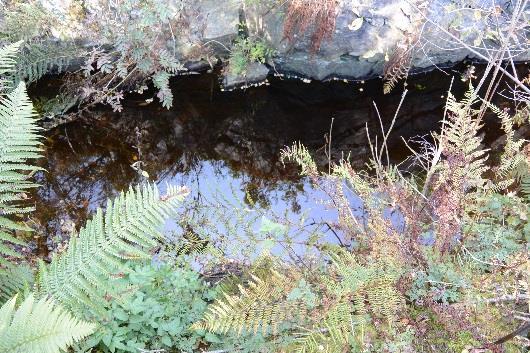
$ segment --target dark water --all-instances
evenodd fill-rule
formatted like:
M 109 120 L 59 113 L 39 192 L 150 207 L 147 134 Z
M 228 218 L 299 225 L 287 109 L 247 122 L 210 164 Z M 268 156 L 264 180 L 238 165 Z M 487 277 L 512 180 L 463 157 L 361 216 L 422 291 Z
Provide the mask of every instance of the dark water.
M 335 82 L 306 84 L 299 81 L 273 79 L 269 85 L 243 91 L 223 92 L 219 89 L 216 75 L 203 74 L 175 79 L 173 86 L 175 104 L 171 110 L 162 109 L 156 102 L 147 104 L 148 95 L 127 97 L 122 113 L 115 113 L 105 108 L 96 109 L 82 119 L 47 132 L 45 143 L 45 159 L 41 164 L 48 172 L 38 174 L 38 181 L 42 186 L 35 195 L 37 207 L 35 221 L 41 235 L 35 245 L 39 253 L 44 256 L 83 224 L 86 219 L 97 207 L 104 206 L 106 199 L 129 186 L 147 180 L 133 165 L 146 172 L 150 181 L 157 182 L 163 189 L 166 182 L 188 186 L 192 191 L 187 205 L 220 199 L 253 210 L 260 209 L 261 224 L 265 213 L 282 214 L 295 224 L 302 218 L 307 222 L 328 219 L 331 223 L 336 215 L 321 203 L 316 202 L 321 196 L 308 181 L 299 176 L 297 168 L 292 165 L 283 166 L 279 159 L 281 149 L 299 140 L 312 151 L 319 166 L 325 170 L 329 160 L 335 161 L 347 155 L 356 167 L 361 169 L 370 156 L 366 127 L 375 136 L 380 130 L 380 123 L 373 103 L 376 103 L 385 127 L 390 122 L 401 98 L 402 89 L 395 89 L 390 95 L 383 95 L 381 80 L 352 83 Z M 447 90 L 454 75 L 453 93 L 461 94 L 465 88 L 458 69 L 451 69 L 448 75 L 438 72 L 418 75 L 408 80 L 409 92 L 399 113 L 389 144 L 392 161 L 403 160 L 409 154 L 402 140 L 425 135 L 438 128 Z M 485 127 L 486 140 L 490 140 L 498 134 L 496 124 L 492 123 Z M 325 153 L 332 120 L 331 158 Z M 335 237 L 327 229 L 320 229 L 324 237 Z M 218 233 L 228 232 L 225 226 Z

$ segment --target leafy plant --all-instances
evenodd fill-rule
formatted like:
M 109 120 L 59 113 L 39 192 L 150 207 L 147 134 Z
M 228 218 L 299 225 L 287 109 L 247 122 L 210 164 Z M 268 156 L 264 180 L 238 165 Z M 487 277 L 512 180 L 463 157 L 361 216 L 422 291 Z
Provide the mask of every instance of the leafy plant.
M 63 73 L 75 60 L 84 62 L 82 69 L 71 74 L 63 86 L 63 95 L 74 96 L 85 106 L 101 103 L 109 104 L 116 110 L 121 110 L 120 102 L 125 91 L 137 90 L 150 79 L 158 90 L 157 96 L 164 107 L 171 108 L 173 96 L 169 86 L 169 77 L 186 70 L 177 58 L 175 33 L 179 24 L 180 9 L 163 0 L 152 0 L 146 1 L 128 0 L 117 3 L 108 1 L 86 4 L 70 3 L 68 13 L 59 15 L 49 10 L 38 1 L 22 2 L 13 2 L 6 5 L 5 18 L 0 29 L 0 39 L 9 42 L 24 40 L 16 69 L 11 74 L 16 82 L 23 80 L 29 83 L 38 80 L 47 74 Z M 85 39 L 99 37 L 103 42 L 111 44 L 103 48 L 99 47 L 88 50 L 78 45 L 79 39 Z M 100 12 L 100 6 L 106 7 L 106 11 Z
M 297 304 L 298 300 L 284 301 L 286 289 L 292 281 L 287 277 L 273 270 L 266 278 L 262 279 L 254 276 L 246 288 L 240 287 L 237 295 L 222 294 L 221 298 L 209 307 L 203 319 L 194 324 L 193 328 L 206 330 L 219 333 L 235 332 L 239 335 L 252 332 L 256 334 L 260 332 L 265 335 L 271 332 L 277 332 L 282 322 L 293 319 L 301 314 L 303 307 Z
M 480 112 L 473 107 L 478 101 L 478 96 L 471 87 L 466 93 L 463 100 L 457 101 L 454 96 L 450 93 L 447 101 L 448 119 L 440 140 L 442 144 L 443 153 L 447 156 L 447 162 L 449 165 L 443 170 L 446 174 L 450 173 L 451 182 L 458 187 L 467 190 L 474 187 L 481 187 L 485 184 L 484 174 L 487 169 L 485 162 L 488 157 L 485 150 L 481 147 L 482 140 L 479 136 L 479 132 L 483 125 L 478 115 Z M 450 178 L 446 175 L 441 178 Z
M 20 2 L 16 1 L 11 3 L 10 6 L 5 5 L 4 20 L 0 29 L 0 38 L 4 37 L 11 41 L 15 42 L 21 40 L 25 40 L 26 41 L 41 37 L 44 34 L 49 33 L 53 23 L 53 15 L 48 11 L 38 2 L 34 1 Z
M 14 70 L 16 63 L 15 59 L 19 50 L 20 46 L 23 43 L 19 41 L 20 42 L 15 42 L 0 48 L 0 94 L 6 93 L 7 90 L 12 88 L 12 80 L 9 79 L 9 77 Z
M 34 82 L 50 73 L 61 73 L 68 68 L 72 60 L 80 56 L 83 51 L 74 44 L 72 38 L 62 35 L 62 26 L 68 26 L 63 19 L 58 18 L 38 1 L 30 1 L 28 2 L 14 2 L 6 7 L 5 18 L 0 27 L 0 40 L 4 39 L 10 42 L 17 42 L 21 43 L 19 55 L 15 69 L 10 74 L 16 84 L 24 79 L 28 83 Z M 57 41 L 57 36 L 61 37 L 61 41 Z
M 40 169 L 29 164 L 29 160 L 40 157 L 39 129 L 35 123 L 33 107 L 26 93 L 24 82 L 19 84 L 15 89 L 0 98 L 0 299 L 2 303 L 7 300 L 0 309 L 0 352 L 35 353 L 56 353 L 93 332 L 95 326 L 76 319 L 61 307 L 46 299 L 35 300 L 30 288 L 33 282 L 33 272 L 26 266 L 14 264 L 12 260 L 22 255 L 8 244 L 20 245 L 25 244 L 14 235 L 15 231 L 30 231 L 30 228 L 6 217 L 30 212 L 34 208 L 25 206 L 21 203 L 26 199 L 25 192 L 36 185 L 30 181 L 29 173 Z M 3 73 L 12 72 L 15 63 L 13 57 L 20 44 L 16 44 L 0 49 L 0 69 Z M 20 306 L 16 309 L 17 293 L 26 292 L 27 296 Z
M 136 90 L 151 79 L 158 92 L 157 97 L 163 106 L 169 109 L 172 105 L 173 96 L 169 86 L 169 78 L 187 70 L 177 58 L 175 30 L 179 20 L 180 9 L 163 0 L 151 0 L 147 1 L 133 0 L 128 0 L 118 3 L 108 1 L 106 5 L 108 10 L 102 15 L 98 8 L 89 8 L 89 14 L 86 21 L 94 27 L 94 32 L 113 45 L 112 50 L 94 49 L 87 58 L 83 67 L 83 73 L 85 77 L 85 87 L 77 93 L 85 100 L 106 103 L 111 105 L 117 111 L 121 110 L 120 102 L 123 97 L 124 90 Z
M 34 273 L 31 267 L 26 264 L 11 264 L 0 272 L 0 304 L 2 304 L 9 300 L 14 296 L 22 293 L 26 294 L 30 292 L 33 287 L 34 281 Z
M 149 350 L 159 350 L 164 349 L 170 351 L 176 350 L 189 352 L 197 349 L 198 345 L 206 339 L 204 334 L 188 330 L 189 326 L 201 317 L 206 308 L 207 304 L 215 295 L 215 291 L 209 288 L 199 277 L 198 273 L 186 267 L 176 267 L 168 265 L 156 266 L 152 264 L 140 264 L 133 266 L 128 274 L 114 280 L 112 284 L 119 288 L 125 288 L 124 292 L 117 298 L 105 305 L 107 319 L 100 321 L 101 325 L 96 334 L 89 338 L 83 345 L 84 347 L 97 346 L 104 351 L 119 351 L 136 352 L 140 349 Z
M 529 206 L 520 200 L 512 197 L 500 194 L 492 194 L 479 200 L 473 213 L 465 223 L 464 233 L 468 235 L 463 239 L 462 243 L 465 247 L 464 251 L 475 259 L 475 266 L 486 271 L 499 264 L 509 261 L 510 257 L 520 251 L 522 245 L 526 243 L 530 238 L 530 227 L 527 221 L 527 216 L 530 211 Z
M 476 93 L 471 89 L 460 102 L 450 95 L 447 106 L 448 118 L 442 122 L 442 130 L 432 145 L 416 155 L 421 172 L 411 167 L 406 177 L 400 169 L 382 164 L 380 157 L 385 147 L 371 146 L 373 157 L 371 164 L 375 175 L 354 171 L 345 160 L 331 166 L 329 173 L 321 173 L 305 148 L 297 143 L 282 152 L 282 160 L 297 162 L 303 173 L 328 195 L 338 214 L 337 223 L 333 225 L 336 234 L 352 241 L 352 249 L 339 251 L 339 258 L 333 257 L 333 266 L 318 278 L 311 276 L 313 286 L 320 285 L 319 300 L 327 305 L 308 316 L 318 318 L 313 322 L 301 324 L 308 332 L 298 332 L 294 347 L 298 352 L 343 352 L 349 347 L 354 351 L 408 350 L 415 349 L 430 351 L 429 344 L 442 351 L 489 344 L 501 332 L 513 329 L 513 324 L 503 316 L 528 302 L 526 282 L 523 268 L 527 257 L 528 206 L 514 194 L 504 194 L 513 183 L 514 164 L 524 161 L 524 142 L 514 139 L 511 117 L 501 114 L 508 140 L 497 181 L 488 180 L 487 155 L 478 133 L 482 126 Z M 346 192 L 352 192 L 362 199 L 362 211 L 356 210 Z M 415 310 L 430 318 L 422 323 L 416 317 Z M 415 339 L 416 332 L 426 332 L 428 337 Z M 494 309 L 484 303 L 495 303 Z M 363 288 L 369 288 L 370 293 L 363 293 Z
M 304 34 L 307 32 L 311 33 L 311 49 L 314 53 L 318 51 L 323 41 L 328 40 L 332 37 L 335 29 L 337 16 L 337 2 L 330 0 L 317 1 L 315 0 L 292 0 L 288 2 L 283 33 L 285 38 L 293 42 L 296 34 Z
M 252 333 L 260 333 L 266 337 L 277 335 L 290 338 L 284 342 L 288 351 L 305 352 L 337 352 L 342 351 L 357 341 L 357 326 L 368 325 L 371 317 L 390 322 L 394 320 L 404 300 L 396 289 L 395 284 L 400 275 L 399 271 L 391 269 L 383 270 L 379 264 L 368 266 L 361 266 L 351 254 L 345 251 L 332 255 L 333 265 L 331 271 L 313 279 L 317 279 L 315 284 L 325 288 L 319 291 L 318 298 L 305 279 L 294 280 L 299 274 L 291 273 L 289 277 L 272 268 L 261 277 L 253 276 L 245 287 L 239 285 L 236 294 L 224 293 L 222 297 L 209 307 L 202 320 L 193 325 L 193 329 L 204 329 L 214 333 L 224 334 L 232 332 L 238 335 Z
M 237 75 L 245 74 L 249 64 L 254 62 L 265 63 L 274 55 L 274 50 L 264 41 L 260 39 L 255 39 L 239 37 L 235 41 L 231 51 L 229 61 L 229 70 Z

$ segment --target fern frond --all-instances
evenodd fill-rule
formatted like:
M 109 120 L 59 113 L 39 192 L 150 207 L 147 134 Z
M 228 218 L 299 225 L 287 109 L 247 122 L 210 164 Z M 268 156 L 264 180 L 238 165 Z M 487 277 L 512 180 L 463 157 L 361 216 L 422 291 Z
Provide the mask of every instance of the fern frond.
M 34 275 L 32 269 L 27 265 L 12 265 L 7 267 L 4 271 L 0 272 L 0 304 L 2 304 L 18 293 L 30 290 L 34 282 Z
M 22 40 L 17 42 L 13 43 L 0 48 L 0 75 L 4 75 L 7 73 L 11 72 L 16 64 L 15 57 L 16 59 L 17 54 L 22 43 Z
M 64 72 L 69 66 L 71 61 L 76 55 L 76 48 L 72 45 L 68 44 L 52 43 L 41 44 L 37 43 L 27 44 L 22 51 L 16 67 L 16 81 L 25 80 L 27 84 L 37 81 L 45 75 L 51 73 L 58 74 Z
M 11 88 L 12 81 L 5 78 L 13 73 L 16 65 L 15 59 L 22 44 L 22 41 L 19 41 L 0 48 L 0 93 L 1 93 Z
M 54 27 L 54 22 L 59 20 L 54 13 L 46 8 L 40 3 L 35 1 L 27 2 L 14 2 L 9 10 L 5 11 L 5 17 L 0 30 L 1 35 L 11 41 L 24 40 L 24 45 L 19 45 L 20 50 L 15 69 L 11 71 L 9 75 L 14 82 L 15 86 L 22 80 L 26 80 L 28 84 L 37 80 L 48 73 L 61 73 L 77 55 L 78 51 L 73 41 L 56 41 L 50 38 L 50 28 Z
M 372 193 L 373 187 L 370 183 L 368 178 L 364 175 L 354 170 L 349 162 L 341 160 L 338 164 L 334 166 L 333 171 L 333 175 L 348 182 L 350 187 L 352 187 L 359 196 L 367 196 Z
M 0 309 L 0 353 L 58 353 L 65 350 L 69 346 L 94 332 L 95 325 L 77 320 L 62 308 L 49 300 L 43 299 L 36 301 L 31 294 L 22 303 L 19 307 L 15 309 L 16 296 L 4 304 Z
M 314 353 L 321 352 L 338 353 L 348 351 L 355 340 L 359 339 L 359 333 L 361 327 L 370 323 L 370 318 L 384 319 L 388 324 L 395 321 L 399 312 L 405 305 L 404 299 L 397 289 L 396 284 L 399 276 L 397 271 L 385 269 L 383 263 L 378 262 L 362 266 L 351 252 L 340 250 L 331 254 L 332 264 L 332 271 L 330 275 L 323 278 L 329 302 L 336 302 L 326 309 L 322 318 L 313 318 L 313 327 L 297 333 L 294 344 L 290 347 L 292 351 L 299 353 Z
M 39 128 L 35 123 L 33 107 L 27 95 L 24 83 L 20 83 L 16 89 L 0 100 L 0 265 L 6 265 L 5 256 L 20 256 L 6 243 L 19 244 L 24 244 L 13 236 L 13 231 L 30 231 L 27 226 L 17 223 L 4 216 L 15 214 L 26 213 L 32 211 L 33 207 L 25 207 L 22 203 L 26 197 L 24 193 L 29 189 L 37 186 L 29 178 L 28 172 L 40 170 L 39 168 L 28 164 L 28 160 L 40 158 Z
M 278 272 L 271 270 L 268 276 L 261 278 L 254 276 L 246 288 L 239 285 L 239 294 L 232 295 L 222 292 L 223 298 L 217 300 L 209 306 L 202 320 L 194 324 L 191 328 L 206 330 L 210 332 L 223 333 L 234 331 L 239 335 L 245 332 L 261 332 L 265 334 L 277 332 L 279 325 L 286 321 L 300 316 L 303 311 L 302 304 L 296 300 L 290 301 L 284 300 L 292 284 L 291 280 Z
M 467 189 L 475 187 L 483 187 L 486 181 L 482 176 L 488 169 L 485 163 L 488 157 L 487 152 L 489 150 L 481 148 L 482 139 L 479 135 L 479 131 L 482 127 L 482 123 L 478 116 L 476 111 L 472 107 L 478 100 L 474 91 L 471 86 L 461 101 L 457 101 L 455 97 L 449 92 L 447 103 L 448 119 L 445 123 L 440 140 L 445 155 L 449 164 L 445 173 L 450 173 L 453 183 L 457 185 L 463 185 Z
M 394 322 L 398 313 L 404 306 L 404 299 L 397 289 L 395 279 L 382 276 L 381 278 L 372 282 L 367 286 L 362 289 L 365 293 L 366 299 L 370 306 L 370 311 L 373 316 L 379 318 L 383 318 L 387 320 L 387 322 Z
M 297 334 L 294 343 L 288 351 L 299 353 L 317 353 L 321 352 L 334 353 L 344 352 L 349 346 L 355 332 L 356 326 L 364 322 L 363 318 L 356 317 L 352 312 L 351 302 L 343 301 L 336 305 L 327 312 L 325 317 L 322 321 L 317 323 L 317 326 L 309 330 L 302 331 Z
M 509 115 L 507 111 L 503 110 L 488 102 L 488 105 L 492 111 L 496 114 L 501 121 L 501 125 L 506 137 L 506 140 L 503 152 L 500 158 L 500 164 L 496 171 L 497 176 L 503 178 L 509 177 L 512 172 L 518 168 L 521 164 L 526 162 L 526 157 L 522 151 L 525 143 L 524 139 L 515 140 L 514 118 Z
M 520 189 L 527 203 L 530 203 L 530 171 L 528 174 L 521 178 L 520 185 Z
M 503 151 L 499 159 L 499 164 L 495 171 L 497 182 L 492 188 L 494 192 L 500 192 L 508 188 L 515 182 L 520 183 L 520 189 L 524 196 L 529 195 L 527 187 L 527 179 L 530 172 L 529 160 L 524 151 L 526 140 L 521 138 L 515 140 L 515 131 L 514 127 L 515 121 L 515 117 L 510 116 L 506 110 L 502 110 L 489 102 L 485 102 L 488 106 L 497 116 L 501 121 L 501 126 L 505 134 L 506 140 L 504 144 Z
M 410 32 L 408 32 L 402 42 L 397 45 L 384 67 L 383 71 L 384 89 L 384 94 L 390 93 L 391 91 L 400 80 L 407 78 L 409 73 L 416 43 L 419 35 L 419 27 L 415 26 Z
M 305 34 L 312 31 L 311 38 L 311 50 L 316 53 L 320 48 L 323 41 L 331 38 L 335 30 L 337 14 L 337 3 L 332 0 L 309 1 L 305 0 L 293 0 L 288 2 L 288 7 L 286 12 L 283 36 L 292 42 L 297 34 Z
M 294 162 L 301 167 L 301 175 L 306 176 L 314 177 L 318 175 L 318 170 L 316 164 L 313 159 L 311 155 L 305 146 L 301 142 L 295 143 L 291 146 L 289 146 L 281 150 L 280 155 L 280 159 L 284 164 L 285 161 Z
M 121 194 L 117 199 L 108 201 L 105 213 L 99 208 L 94 217 L 81 230 L 78 236 L 71 238 L 67 251 L 53 258 L 50 265 L 41 264 L 38 283 L 42 292 L 48 294 L 68 308 L 83 308 L 93 312 L 102 312 L 105 298 L 116 293 L 109 278 L 123 271 L 127 271 L 126 262 L 131 260 L 150 259 L 150 252 L 163 237 L 159 230 L 165 220 L 176 214 L 178 206 L 187 192 L 186 188 L 168 187 L 166 196 L 161 196 L 155 185 L 145 185 Z
M 359 264 L 352 253 L 345 251 L 340 251 L 337 253 L 332 253 L 331 256 L 334 272 L 340 279 L 339 281 L 335 280 L 329 281 L 326 285 L 331 292 L 336 296 L 340 296 L 358 291 L 363 285 L 374 277 L 373 269 Z
M 326 284 L 331 293 L 338 297 L 346 297 L 351 298 L 351 304 L 355 313 L 359 315 L 370 312 L 372 316 L 386 319 L 388 323 L 394 321 L 398 313 L 404 305 L 404 299 L 400 292 L 396 289 L 396 284 L 400 276 L 399 272 L 391 266 L 380 261 L 376 261 L 372 264 L 368 265 L 362 265 L 357 262 L 353 254 L 344 251 L 332 255 L 332 260 L 334 272 L 340 279 Z
M 395 62 L 397 63 L 387 69 L 385 69 L 383 90 L 384 94 L 389 94 L 401 79 L 405 80 L 408 76 L 409 70 L 410 72 L 410 67 L 406 63 L 407 62 Z
M 519 183 L 519 189 L 526 202 L 530 203 L 530 145 L 523 146 L 521 145 L 520 149 L 513 159 L 514 168 L 512 172 L 514 180 Z M 520 148 L 517 145 L 516 148 Z M 522 140 L 523 142 L 527 141 Z

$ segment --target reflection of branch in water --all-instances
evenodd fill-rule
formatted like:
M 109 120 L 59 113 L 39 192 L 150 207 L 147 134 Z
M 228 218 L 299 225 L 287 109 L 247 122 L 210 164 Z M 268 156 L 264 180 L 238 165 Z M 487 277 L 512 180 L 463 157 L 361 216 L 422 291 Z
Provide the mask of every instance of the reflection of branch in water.
M 352 245 L 347 245 L 343 243 L 341 238 L 340 237 L 329 223 L 325 221 L 317 222 L 315 222 L 314 219 L 312 223 L 308 224 L 309 226 L 316 225 L 325 225 L 327 226 L 329 231 L 331 231 L 339 243 L 340 246 L 346 248 L 348 248 Z
M 64 130 L 67 142 L 73 153 L 77 155 L 77 154 L 71 143 L 70 139 L 68 135 L 66 126 L 65 125 Z
M 235 190 L 232 184 L 232 191 L 227 191 L 216 188 L 213 193 L 204 193 L 200 189 L 196 194 L 201 196 L 195 198 L 184 207 L 178 222 L 182 228 L 178 233 L 185 234 L 187 228 L 192 228 L 194 234 L 198 234 L 204 239 L 210 240 L 210 244 L 226 256 L 239 258 L 258 255 L 265 244 L 268 249 L 272 249 L 270 243 L 278 246 L 273 253 L 283 259 L 295 265 L 309 268 L 312 266 L 306 262 L 308 253 L 321 254 L 321 246 L 320 241 L 326 233 L 321 231 L 326 222 L 300 222 L 300 216 L 295 214 L 288 216 L 281 212 L 289 212 L 286 208 L 278 213 L 274 210 L 263 208 L 256 205 L 245 203 L 245 197 L 240 190 Z M 276 234 L 275 232 L 264 234 L 262 230 L 264 217 L 270 219 L 272 223 L 278 222 L 286 230 Z M 295 217 L 291 221 L 290 217 Z

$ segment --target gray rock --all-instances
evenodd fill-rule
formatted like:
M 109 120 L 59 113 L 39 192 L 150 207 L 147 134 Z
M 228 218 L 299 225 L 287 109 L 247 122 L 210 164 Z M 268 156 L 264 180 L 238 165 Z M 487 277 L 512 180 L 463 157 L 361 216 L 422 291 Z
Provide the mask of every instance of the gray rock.
M 193 6 L 196 6 L 195 10 L 199 16 L 192 20 L 191 26 L 199 26 L 203 28 L 203 40 L 207 41 L 214 40 L 223 42 L 227 39 L 232 39 L 238 34 L 238 28 L 241 4 L 241 0 L 225 0 L 221 1 L 217 0 L 201 0 L 199 1 L 192 1 Z
M 263 5 L 246 6 L 245 10 L 248 28 L 252 35 L 259 36 L 269 41 L 279 54 L 274 60 L 274 67 L 279 71 L 290 72 L 314 79 L 323 80 L 335 77 L 360 79 L 377 77 L 382 74 L 386 57 L 409 36 L 415 22 L 425 18 L 411 5 L 409 0 L 342 0 L 338 6 L 335 32 L 330 40 L 324 41 L 317 53 L 311 53 L 311 30 L 299 35 L 293 43 L 289 43 L 283 36 L 283 19 L 282 11 L 267 12 L 267 7 Z M 444 40 L 444 34 L 433 25 L 427 24 L 422 30 L 421 50 L 417 50 L 412 62 L 413 69 L 418 70 L 459 62 L 467 58 L 475 58 L 468 50 L 456 48 Z M 470 18 L 456 19 L 454 15 L 448 15 L 445 7 L 452 4 L 452 0 L 432 0 L 428 4 L 424 14 L 444 28 L 451 29 L 454 21 L 468 22 L 472 23 L 472 11 L 467 12 Z M 364 18 L 361 27 L 352 31 L 351 24 L 360 17 Z M 461 39 L 471 44 L 477 36 L 472 32 Z M 528 53 L 519 60 L 530 58 L 530 53 Z M 479 32 L 481 23 L 476 23 Z
M 227 60 L 234 39 L 238 34 L 238 25 L 243 21 L 250 36 L 264 39 L 276 50 L 274 61 L 269 63 L 277 71 L 314 79 L 323 80 L 335 77 L 361 79 L 377 77 L 383 73 L 385 61 L 398 45 L 403 45 L 418 21 L 422 21 L 426 15 L 442 28 L 449 30 L 457 25 L 474 29 L 461 38 L 471 45 L 482 28 L 480 22 L 473 19 L 473 11 L 460 12 L 461 19 L 454 16 L 456 12 L 448 13 L 446 7 L 454 5 L 453 0 L 431 0 L 425 3 L 423 14 L 413 7 L 410 0 L 339 0 L 337 7 L 336 28 L 331 38 L 324 41 L 316 53 L 311 50 L 311 29 L 299 34 L 292 43 L 284 38 L 285 2 L 280 6 L 277 1 L 267 0 L 254 1 L 236 0 L 166 0 L 174 13 L 185 15 L 187 26 L 179 30 L 177 37 L 179 56 L 190 64 L 206 59 L 208 64 L 214 64 L 217 56 Z M 459 62 L 467 58 L 474 58 L 473 54 L 448 42 L 440 29 L 428 23 L 421 28 L 421 42 L 412 59 L 413 69 L 418 70 Z M 224 80 L 225 86 L 230 87 L 263 80 L 270 71 L 264 65 L 256 63 L 250 65 L 245 75 L 226 74 Z M 39 0 L 49 9 L 58 14 L 63 14 L 66 22 L 68 9 L 74 0 Z M 86 0 L 87 11 L 97 14 L 99 4 L 98 0 Z M 530 59 L 530 53 L 526 52 L 517 57 L 521 61 Z M 83 30 L 75 40 L 83 40 Z M 493 0 L 501 6 L 507 6 L 500 0 Z M 359 22 L 362 17 L 362 24 L 356 27 L 352 25 Z M 74 29 L 78 27 L 66 23 Z
M 226 89 L 230 89 L 236 87 L 244 87 L 250 84 L 264 81 L 267 77 L 269 73 L 269 68 L 263 64 L 259 63 L 250 63 L 247 67 L 245 73 L 241 74 L 236 74 L 229 70 L 226 73 L 223 78 L 223 85 Z

